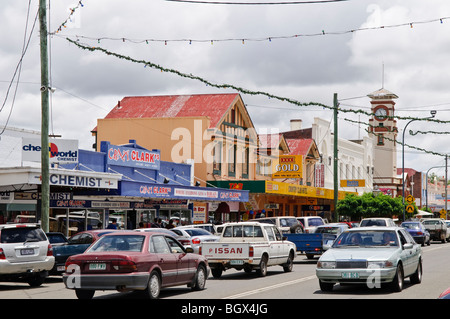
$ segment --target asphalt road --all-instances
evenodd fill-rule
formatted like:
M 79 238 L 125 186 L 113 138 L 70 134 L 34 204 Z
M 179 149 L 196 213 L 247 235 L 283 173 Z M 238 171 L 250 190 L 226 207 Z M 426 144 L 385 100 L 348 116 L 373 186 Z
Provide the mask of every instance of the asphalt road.
M 284 273 L 282 267 L 278 266 L 269 267 L 268 275 L 263 278 L 258 277 L 255 272 L 247 274 L 243 271 L 227 270 L 220 279 L 209 278 L 205 290 L 197 292 L 193 292 L 185 286 L 169 288 L 161 291 L 160 299 L 195 300 L 260 300 L 287 299 L 338 299 L 342 300 L 361 299 L 436 299 L 442 291 L 450 287 L 450 243 L 433 242 L 430 246 L 423 247 L 423 279 L 421 284 L 412 286 L 406 278 L 403 291 L 399 293 L 392 293 L 387 288 L 371 289 L 364 286 L 344 286 L 336 285 L 332 292 L 325 293 L 321 291 L 315 273 L 316 259 L 308 261 L 304 255 L 298 255 L 296 259 L 293 272 Z M 0 300 L 13 299 L 76 299 L 74 291 L 65 288 L 60 277 L 51 275 L 41 287 L 33 288 L 23 283 L 12 283 L 0 282 Z M 143 295 L 136 293 L 119 293 L 115 291 L 100 291 L 95 294 L 94 299 L 143 299 Z

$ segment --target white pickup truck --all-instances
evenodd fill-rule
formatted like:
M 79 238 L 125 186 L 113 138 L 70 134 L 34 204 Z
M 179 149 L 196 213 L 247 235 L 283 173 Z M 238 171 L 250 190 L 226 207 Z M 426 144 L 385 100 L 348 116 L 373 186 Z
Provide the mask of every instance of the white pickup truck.
M 255 269 L 260 276 L 266 276 L 268 266 L 281 265 L 286 273 L 292 271 L 293 265 L 293 261 L 296 255 L 296 248 L 295 244 L 285 239 L 279 230 L 276 226 L 268 224 L 256 222 L 241 222 L 225 224 L 220 238 L 218 242 L 206 242 L 202 244 L 201 253 L 208 259 L 208 263 L 215 278 L 220 278 L 222 272 L 230 268 L 243 270 L 248 273 Z

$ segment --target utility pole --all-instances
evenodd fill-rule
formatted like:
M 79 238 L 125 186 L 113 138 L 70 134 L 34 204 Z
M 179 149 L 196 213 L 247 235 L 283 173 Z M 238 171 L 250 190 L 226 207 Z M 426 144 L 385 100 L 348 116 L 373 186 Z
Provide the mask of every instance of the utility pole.
M 445 187 L 445 205 L 446 219 L 448 219 L 447 204 L 448 198 L 447 200 L 448 192 L 448 159 L 448 155 L 446 155 L 445 158 L 445 179 L 444 183 Z
M 42 115 L 41 122 L 41 227 L 45 232 L 49 232 L 49 199 L 50 195 L 49 176 L 49 140 L 48 135 L 49 113 L 49 87 L 48 64 L 48 49 L 47 12 L 46 14 L 47 8 L 46 0 L 40 0 L 39 5 L 40 38 L 40 49 L 41 71 L 41 117 Z
M 334 93 L 334 170 L 333 168 L 334 176 L 334 201 L 335 217 L 335 221 L 338 222 L 339 221 L 339 217 L 337 213 L 338 191 L 338 104 L 337 93 Z

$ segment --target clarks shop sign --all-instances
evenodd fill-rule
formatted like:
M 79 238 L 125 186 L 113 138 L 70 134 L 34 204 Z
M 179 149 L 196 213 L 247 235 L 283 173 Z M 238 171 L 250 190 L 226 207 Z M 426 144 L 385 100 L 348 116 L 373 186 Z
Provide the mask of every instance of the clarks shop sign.
M 129 167 L 150 169 L 159 170 L 160 168 L 160 150 L 154 150 L 150 151 L 145 149 L 134 148 L 121 146 L 112 145 L 107 142 L 103 142 L 101 146 L 101 151 L 106 153 L 107 164 L 112 165 L 125 166 Z

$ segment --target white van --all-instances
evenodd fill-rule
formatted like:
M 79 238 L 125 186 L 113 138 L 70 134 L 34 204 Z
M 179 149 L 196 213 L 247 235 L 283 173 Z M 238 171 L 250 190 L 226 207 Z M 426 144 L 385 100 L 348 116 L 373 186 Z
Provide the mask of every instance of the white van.
M 301 222 L 305 231 L 305 233 L 314 233 L 317 227 L 325 224 L 324 220 L 321 217 L 317 216 L 303 216 L 301 217 L 297 217 L 297 220 Z

